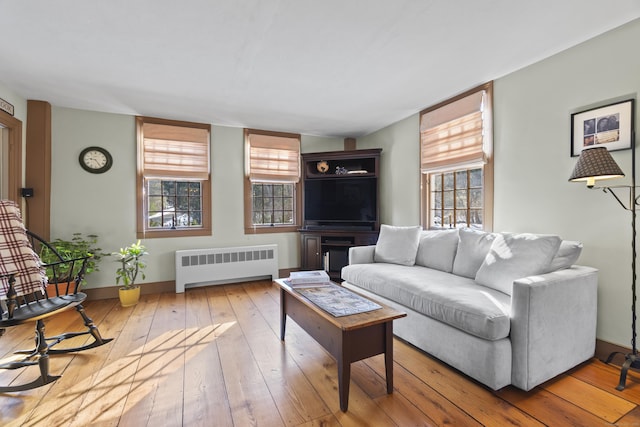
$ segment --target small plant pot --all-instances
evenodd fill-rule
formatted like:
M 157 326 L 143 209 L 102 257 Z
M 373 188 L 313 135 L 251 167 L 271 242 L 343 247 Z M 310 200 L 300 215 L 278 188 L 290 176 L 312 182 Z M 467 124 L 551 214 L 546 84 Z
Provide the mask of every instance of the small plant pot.
M 136 305 L 139 301 L 140 295 L 140 286 L 135 287 L 130 289 L 119 288 L 119 297 L 122 307 L 128 307 Z
M 52 298 L 57 296 L 61 296 L 69 294 L 74 294 L 76 286 L 75 282 L 61 282 L 56 285 L 55 283 L 48 283 L 45 289 L 48 298 Z M 55 292 L 57 287 L 57 293 Z

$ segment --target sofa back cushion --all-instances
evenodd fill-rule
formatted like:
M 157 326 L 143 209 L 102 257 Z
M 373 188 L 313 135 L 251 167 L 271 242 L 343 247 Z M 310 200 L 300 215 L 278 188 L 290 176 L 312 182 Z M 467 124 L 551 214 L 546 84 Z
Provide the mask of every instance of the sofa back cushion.
M 450 229 L 448 230 L 430 230 L 422 231 L 416 257 L 415 264 L 449 273 L 452 272 L 454 260 L 457 249 L 459 237 L 458 229 Z
M 501 233 L 496 235 L 489 251 L 477 272 L 475 279 L 477 283 L 497 290 L 506 294 L 511 295 L 514 280 L 532 275 L 543 274 L 547 271 L 561 244 L 561 240 L 558 236 L 550 235 L 539 235 L 528 233 L 517 234 L 507 233 Z
M 551 272 L 564 269 L 569 268 L 576 263 L 581 253 L 583 246 L 581 242 L 575 241 L 569 241 L 563 240 L 560 245 L 558 251 L 545 272 Z
M 399 227 L 382 224 L 375 250 L 374 257 L 375 262 L 391 263 L 409 266 L 413 266 L 415 263 L 422 226 Z
M 459 240 L 452 270 L 453 274 L 469 278 L 474 279 L 478 270 L 483 262 L 495 238 L 495 234 L 463 228 L 459 230 Z

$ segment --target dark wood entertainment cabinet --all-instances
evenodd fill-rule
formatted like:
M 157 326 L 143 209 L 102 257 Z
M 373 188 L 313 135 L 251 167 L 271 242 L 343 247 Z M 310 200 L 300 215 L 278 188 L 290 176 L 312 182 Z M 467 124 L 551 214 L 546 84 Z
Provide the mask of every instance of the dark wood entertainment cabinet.
M 379 232 L 379 190 L 378 181 L 380 174 L 380 157 L 381 149 L 367 149 L 362 150 L 309 153 L 302 153 L 303 167 L 303 194 L 305 190 L 305 183 L 317 180 L 330 181 L 334 180 L 338 181 L 355 177 L 372 181 L 371 185 L 375 187 L 376 202 L 376 211 L 375 220 L 371 221 L 337 222 L 310 221 L 305 219 L 303 227 L 300 231 L 301 241 L 301 268 L 307 270 L 326 270 L 333 280 L 339 280 L 342 267 L 348 264 L 348 252 L 350 247 L 376 244 Z M 305 208 L 303 203 L 303 213 Z

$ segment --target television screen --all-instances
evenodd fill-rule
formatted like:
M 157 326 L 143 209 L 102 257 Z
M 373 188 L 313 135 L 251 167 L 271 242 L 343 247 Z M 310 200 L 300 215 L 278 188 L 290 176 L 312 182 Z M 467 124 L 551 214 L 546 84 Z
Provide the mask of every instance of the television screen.
M 304 196 L 304 218 L 306 222 L 328 223 L 342 222 L 346 223 L 375 222 L 377 218 L 377 178 L 361 177 L 359 178 L 344 178 L 309 180 L 305 181 Z

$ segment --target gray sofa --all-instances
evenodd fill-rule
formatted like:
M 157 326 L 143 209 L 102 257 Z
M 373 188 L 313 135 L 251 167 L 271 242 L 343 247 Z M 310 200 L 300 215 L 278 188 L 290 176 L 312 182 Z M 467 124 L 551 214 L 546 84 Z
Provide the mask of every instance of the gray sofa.
M 405 312 L 409 315 L 394 322 L 394 334 L 495 390 L 511 384 L 526 391 L 592 357 L 595 351 L 597 296 L 597 269 L 574 265 L 583 247 L 579 242 L 563 241 L 557 236 L 507 233 L 485 233 L 468 229 L 436 231 L 424 231 L 419 227 L 395 227 L 382 225 L 377 245 L 350 248 L 348 265 L 342 269 L 343 286 Z

